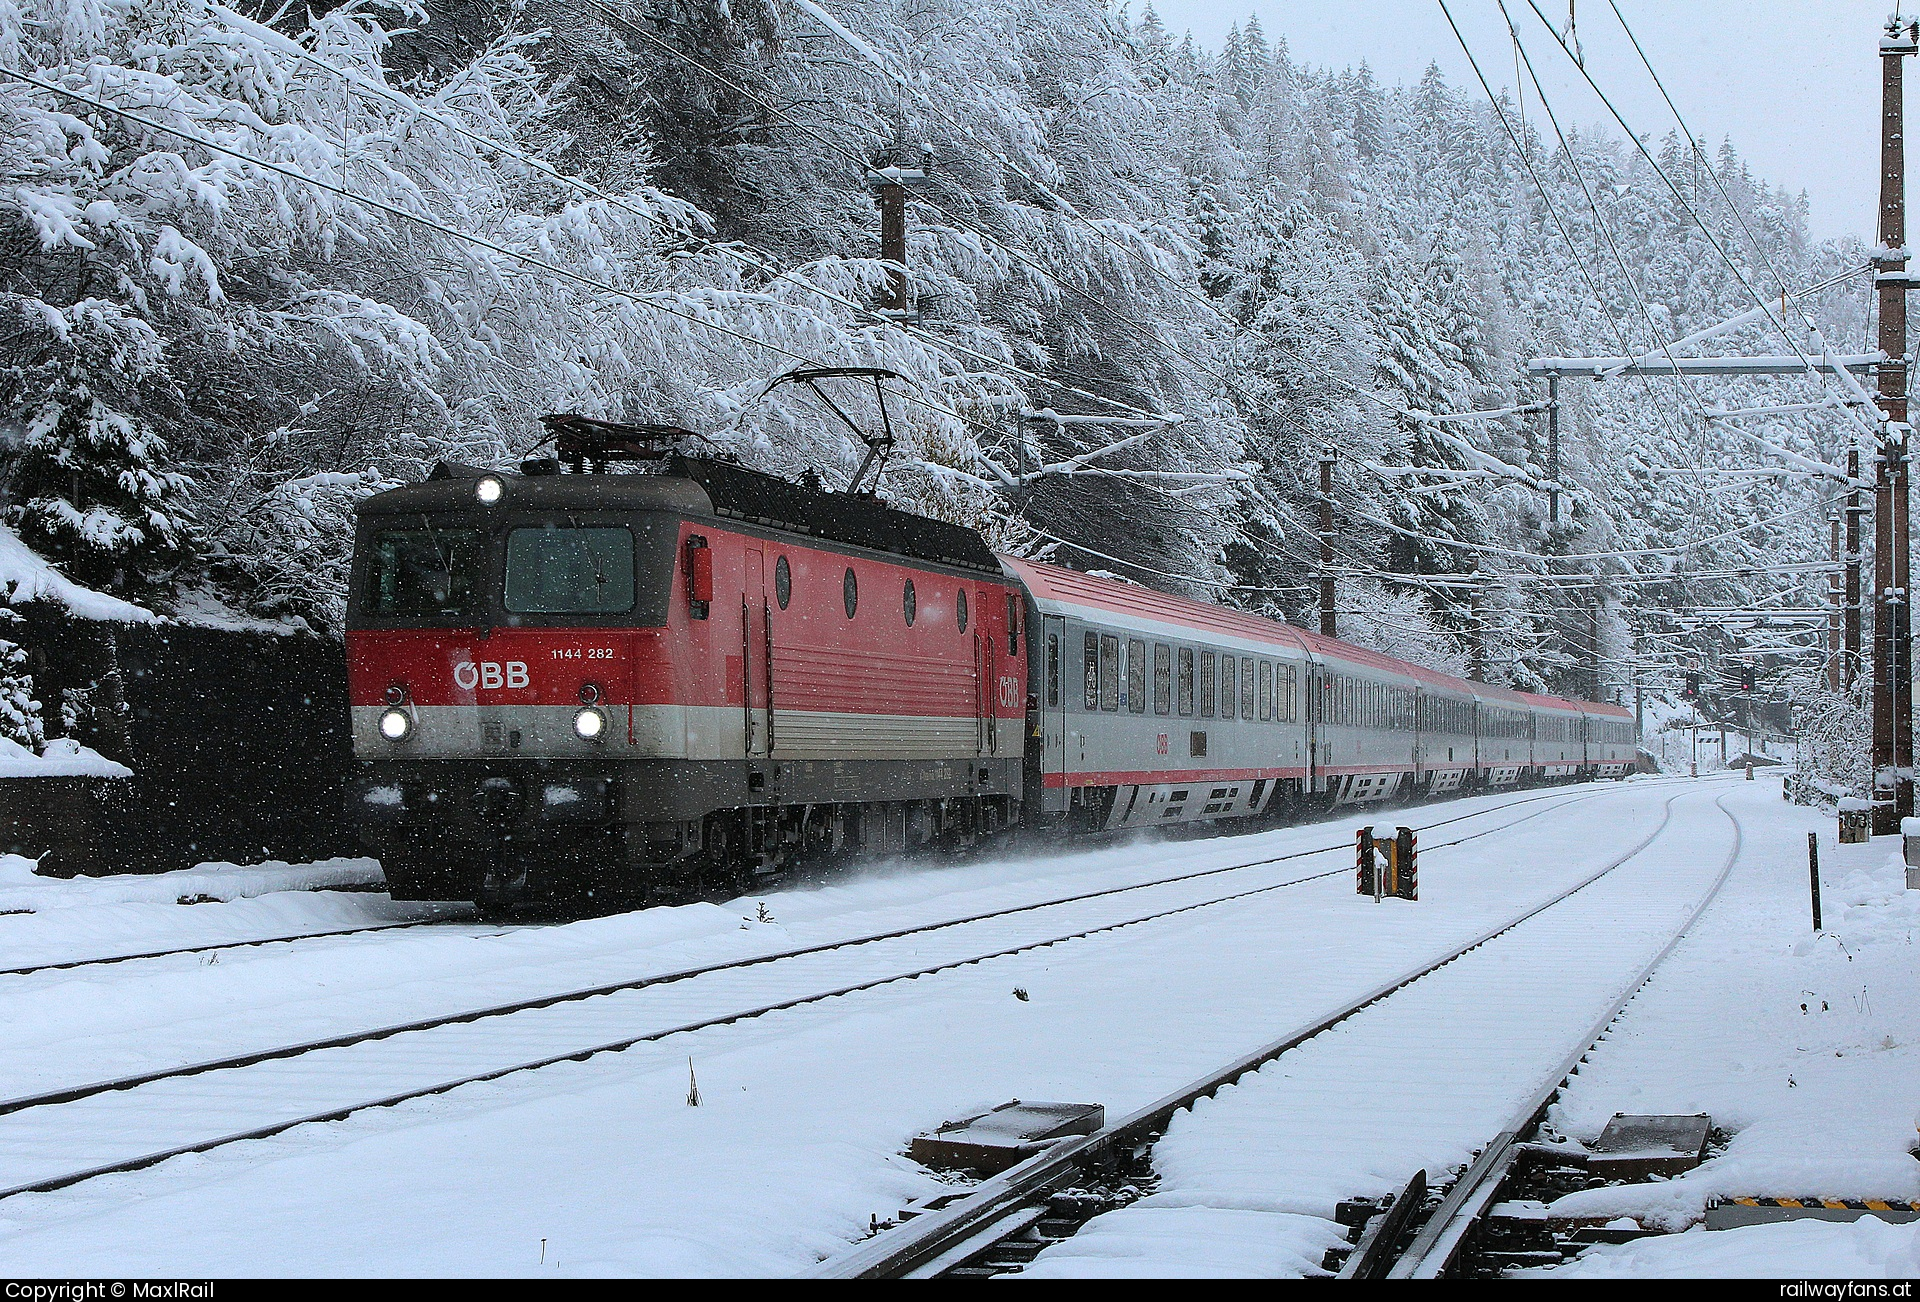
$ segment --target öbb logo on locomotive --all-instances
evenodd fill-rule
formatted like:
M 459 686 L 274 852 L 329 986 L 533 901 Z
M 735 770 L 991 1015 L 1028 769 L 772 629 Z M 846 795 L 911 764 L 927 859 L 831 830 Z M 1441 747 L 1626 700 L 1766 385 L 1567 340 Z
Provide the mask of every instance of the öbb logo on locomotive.
M 1525 693 L 1443 674 L 1242 611 L 994 552 L 975 530 L 889 508 L 870 493 L 830 491 L 679 451 L 694 441 L 676 431 L 556 417 L 559 459 L 528 461 L 519 474 L 451 467 L 359 503 L 348 613 L 348 678 L 358 772 L 348 791 L 350 819 L 384 865 L 395 898 L 473 899 L 496 911 L 536 899 L 590 898 L 594 906 L 742 890 L 799 862 L 852 854 L 955 850 L 995 838 L 1107 833 L 1180 823 L 1282 820 L 1330 806 L 1627 774 L 1637 747 L 1630 710 Z
M 462 661 L 454 665 L 452 675 L 455 685 L 463 690 L 471 691 L 477 688 L 496 690 L 503 687 L 515 689 L 524 688 L 529 685 L 528 665 L 523 661 L 491 662 Z

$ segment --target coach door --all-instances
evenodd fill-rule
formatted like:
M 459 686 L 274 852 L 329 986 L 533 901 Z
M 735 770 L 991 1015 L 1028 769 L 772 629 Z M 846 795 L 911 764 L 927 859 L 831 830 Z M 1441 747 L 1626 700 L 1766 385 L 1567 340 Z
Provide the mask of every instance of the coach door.
M 983 756 L 991 756 L 997 753 L 997 719 L 996 698 L 998 659 L 997 650 L 998 631 L 995 626 L 997 603 L 990 592 L 981 590 L 976 593 L 976 619 L 974 640 L 977 720 L 978 724 L 978 753 Z
M 761 544 L 749 541 L 745 548 L 743 586 L 741 601 L 741 659 L 743 680 L 740 685 L 745 731 L 745 753 L 749 756 L 768 756 L 773 745 L 771 688 L 772 684 L 772 633 L 769 603 L 764 587 L 764 559 Z
M 1053 806 L 1044 800 L 1057 794 L 1065 801 L 1066 747 L 1067 646 L 1064 618 L 1046 615 L 1043 620 L 1043 636 L 1039 648 L 1029 645 L 1029 655 L 1040 656 L 1040 687 L 1039 718 L 1042 747 L 1043 801 L 1048 809 Z

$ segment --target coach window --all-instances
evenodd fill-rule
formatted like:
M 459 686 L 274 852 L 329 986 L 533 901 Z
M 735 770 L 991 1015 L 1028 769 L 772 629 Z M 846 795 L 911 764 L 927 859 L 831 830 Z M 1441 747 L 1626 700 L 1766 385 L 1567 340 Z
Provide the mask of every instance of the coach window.
M 1154 697 L 1154 713 L 1165 716 L 1171 712 L 1172 680 L 1172 662 L 1171 649 L 1165 644 L 1155 643 L 1153 650 Z
M 1259 718 L 1263 721 L 1271 721 L 1273 708 L 1273 667 L 1270 661 L 1262 660 L 1259 664 Z
M 1084 634 L 1083 645 L 1084 708 L 1089 712 L 1099 709 L 1099 637 L 1093 632 L 1089 631 Z
M 903 585 L 903 613 L 906 625 L 912 628 L 917 615 L 917 599 L 915 586 L 912 580 L 908 578 Z
M 1107 635 L 1100 638 L 1100 709 L 1109 712 L 1117 711 L 1119 698 L 1119 642 L 1117 636 Z
M 851 620 L 855 617 L 858 601 L 857 582 L 855 571 L 849 566 L 845 571 L 843 581 L 843 597 L 846 616 Z
M 1020 616 L 1018 597 L 1013 594 L 1006 594 L 1007 629 L 1007 651 L 1009 655 L 1017 655 L 1019 651 L 1019 638 Z
M 1220 663 L 1220 718 L 1231 719 L 1235 717 L 1234 705 L 1236 692 L 1237 674 L 1235 658 L 1231 655 L 1222 655 Z
M 1178 650 L 1178 670 L 1176 683 L 1177 703 L 1178 713 L 1183 717 L 1191 716 L 1194 711 L 1194 651 L 1190 648 L 1182 648 Z
M 1046 653 L 1047 676 L 1046 683 L 1046 704 L 1050 707 L 1060 706 L 1062 670 L 1061 660 L 1062 652 L 1060 634 L 1051 631 L 1047 636 Z
M 1125 699 L 1128 711 L 1137 714 L 1145 713 L 1147 703 L 1146 682 L 1146 647 L 1143 639 L 1129 639 L 1127 644 L 1126 683 Z
M 965 634 L 968 624 L 968 598 L 964 589 L 960 589 L 956 595 L 956 615 L 957 631 Z M 1088 708 L 1093 708 L 1091 702 Z
M 1199 659 L 1199 712 L 1202 717 L 1213 718 L 1216 713 L 1216 657 L 1213 651 L 1201 651 Z
M 1256 666 L 1253 658 L 1241 657 L 1241 686 L 1240 699 L 1241 718 L 1246 719 L 1255 719 L 1256 679 Z

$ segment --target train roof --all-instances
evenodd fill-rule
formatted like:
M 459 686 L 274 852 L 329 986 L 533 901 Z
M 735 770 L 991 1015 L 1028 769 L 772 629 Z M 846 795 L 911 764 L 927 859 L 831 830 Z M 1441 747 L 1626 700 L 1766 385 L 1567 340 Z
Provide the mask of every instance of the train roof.
M 661 511 L 694 516 L 717 516 L 874 550 L 989 573 L 999 573 L 999 564 L 978 533 L 962 526 L 897 510 L 873 498 L 809 487 L 723 461 L 675 455 L 654 463 L 650 472 L 587 474 L 556 473 L 518 474 L 442 464 L 428 480 L 370 496 L 356 506 L 362 516 L 474 510 L 473 481 L 494 474 L 507 486 L 502 507 L 535 511 Z
M 1042 611 L 1074 609 L 1146 622 L 1190 633 L 1238 638 L 1307 653 L 1316 658 L 1361 666 L 1422 686 L 1519 708 L 1600 715 L 1632 715 L 1622 707 L 1520 692 L 1437 671 L 1279 621 L 1099 576 L 1003 554 L 998 556 L 1003 566 L 1024 583 Z

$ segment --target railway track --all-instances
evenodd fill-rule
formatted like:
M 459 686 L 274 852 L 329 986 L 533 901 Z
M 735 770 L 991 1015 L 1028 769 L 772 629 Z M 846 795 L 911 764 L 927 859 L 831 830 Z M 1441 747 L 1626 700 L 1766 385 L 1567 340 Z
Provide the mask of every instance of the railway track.
M 70 971 L 188 955 L 197 955 L 390 931 L 458 923 L 458 919 L 433 918 L 410 921 L 395 921 L 244 940 L 219 942 L 88 958 L 64 960 L 0 969 L 0 977 L 22 976 L 51 971 Z M 481 934 L 501 934 L 501 928 L 486 928 Z
M 213 954 L 228 951 L 343 937 L 377 932 L 459 924 L 460 919 L 431 918 L 407 921 L 393 921 L 244 940 L 216 942 L 85 958 L 52 961 L 0 969 L 0 978 L 31 975 L 51 971 L 72 971 L 181 956 Z M 1562 790 L 1502 804 L 1496 808 L 1505 809 L 1573 794 Z M 1463 819 L 1482 816 L 1475 813 L 1455 816 L 1426 826 L 1435 827 Z M 502 934 L 502 927 L 484 927 L 482 935 Z M 1126 834 L 1107 834 L 1116 842 Z M 1314 821 L 1328 821 L 1338 815 L 1330 814 L 1324 819 Z M 1258 860 L 1255 865 L 1272 861 Z
M 1739 856 L 1743 842 L 1738 822 L 1729 812 L 1735 837 L 1710 888 L 1659 950 L 1637 970 L 1620 993 L 1575 1042 L 1572 1049 L 1513 1112 L 1497 1134 L 1480 1149 L 1471 1165 L 1455 1179 L 1438 1205 L 1404 1244 L 1382 1224 L 1369 1255 L 1356 1249 L 1340 1273 L 1345 1278 L 1433 1279 L 1455 1274 L 1529 1139 L 1534 1135 L 1566 1083 L 1719 894 Z M 1715 804 L 1727 814 L 1724 795 Z
M 856 937 L 695 967 L 27 1095 L 0 1102 L 0 1198 L 63 1188 L 98 1176 L 142 1169 L 178 1155 L 200 1152 L 520 1073 L 794 1008 L 1045 947 L 1073 942 L 1349 873 L 1350 841 Z M 1549 793 L 1435 821 L 1422 830 L 1531 810 L 1428 850 L 1487 838 L 1609 793 L 1605 790 Z M 1342 856 L 1337 867 L 1259 884 L 1209 880 L 1331 853 Z M 1156 890 L 1171 895 L 1144 908 L 1133 898 Z
M 1544 968 L 1550 973 L 1589 936 L 1598 962 L 1610 938 L 1567 907 L 1612 883 L 1621 899 L 1650 894 L 1651 873 L 1630 871 L 1669 830 L 1679 792 L 1667 799 L 1659 826 L 1636 845 L 1555 896 L 1360 995 L 1338 1008 L 1088 1136 L 1066 1140 L 944 1205 L 937 1204 L 815 1268 L 815 1276 L 845 1278 L 978 1276 L 1015 1272 L 1104 1212 L 1124 1218 L 1141 1182 L 1150 1182 L 1166 1137 L 1213 1134 L 1212 1152 L 1243 1153 L 1256 1181 L 1270 1179 L 1275 1154 L 1257 1150 L 1263 1128 L 1291 1126 L 1316 1101 L 1335 1100 L 1359 1150 L 1390 1136 L 1366 1133 L 1370 1117 L 1353 1115 L 1355 1101 L 1377 1098 L 1382 1115 L 1418 1120 L 1420 1092 L 1444 1090 L 1452 1083 L 1423 1063 L 1400 1063 L 1410 1096 L 1381 1081 L 1411 1027 L 1436 1061 L 1492 1062 L 1498 1072 L 1510 1004 L 1475 1009 L 1475 991 L 1485 985 L 1485 970 Z M 1719 892 L 1740 852 L 1739 826 L 1720 798 L 1716 808 L 1733 824 L 1733 844 L 1701 892 L 1661 934 L 1658 950 L 1619 985 L 1617 960 L 1596 1020 L 1581 1015 L 1578 1032 L 1564 1033 L 1525 1070 L 1533 1086 L 1427 1217 L 1423 1173 L 1387 1214 L 1372 1219 L 1372 1238 L 1354 1249 L 1341 1273 L 1353 1277 L 1434 1277 L 1452 1267 L 1527 1137 L 1578 1063 Z M 1330 1159 L 1323 1135 L 1314 1135 L 1305 1154 L 1291 1153 L 1302 1170 Z M 1274 1101 L 1243 1103 L 1238 1130 L 1231 1121 L 1236 1106 L 1270 1083 Z M 1195 1187 L 1209 1189 L 1218 1174 L 1196 1178 Z M 1262 1184 L 1256 1202 L 1271 1199 L 1275 1190 Z M 1262 1077 L 1262 1068 L 1279 1062 L 1288 1068 Z M 1212 1099 L 1204 1122 L 1194 1105 Z M 1459 1019 L 1440 1033 L 1449 1012 Z M 1446 1111 L 1462 1103 L 1450 1094 Z M 1195 1144 L 1183 1156 L 1193 1166 Z M 1424 1003 L 1410 1018 L 1404 1009 Z

